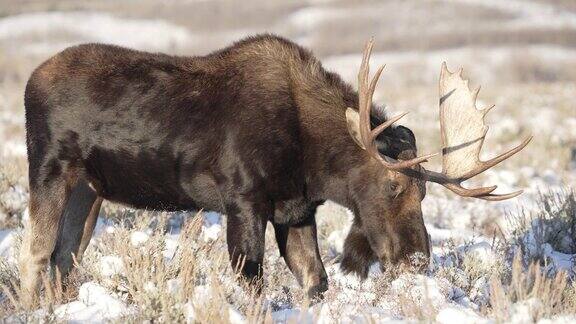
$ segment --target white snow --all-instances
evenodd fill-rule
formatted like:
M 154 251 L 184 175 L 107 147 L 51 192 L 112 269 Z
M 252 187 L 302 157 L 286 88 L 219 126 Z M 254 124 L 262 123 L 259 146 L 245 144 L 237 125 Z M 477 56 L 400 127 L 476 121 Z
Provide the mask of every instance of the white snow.
M 202 228 L 202 239 L 206 242 L 216 240 L 219 236 L 222 229 L 221 220 L 221 215 L 217 213 L 213 212 L 207 212 L 203 213 L 204 221 L 204 225 Z
M 485 266 L 489 266 L 498 260 L 494 252 L 492 247 L 489 243 L 485 241 L 481 241 L 481 242 L 466 246 L 460 249 L 463 254 L 473 256 Z
M 452 297 L 450 294 L 452 293 L 451 284 L 445 280 L 442 281 L 422 275 L 403 274 L 391 283 L 391 291 L 393 295 L 398 297 L 403 296 L 412 299 L 415 303 L 420 304 L 427 303 L 438 309 L 442 306 L 447 303 L 448 299 Z
M 565 315 L 563 316 L 555 316 L 549 319 L 542 319 L 537 322 L 540 324 L 571 324 L 576 322 L 576 315 Z
M 107 255 L 100 258 L 100 274 L 105 277 L 110 277 L 121 274 L 125 271 L 123 262 L 120 257 L 111 255 Z
M 128 315 L 130 311 L 129 307 L 125 303 L 118 299 L 111 296 L 109 292 L 105 288 L 94 282 L 89 282 L 82 284 L 79 290 L 79 296 L 78 301 L 63 305 L 56 309 L 55 314 L 70 321 L 97 323 L 101 323 L 107 319 L 112 319 L 124 315 Z
M 542 306 L 542 302 L 536 298 L 532 298 L 525 300 L 521 301 L 514 304 L 511 311 L 512 315 L 510 322 L 515 323 L 528 323 L 533 322 L 532 314 L 538 311 Z
M 306 7 L 296 11 L 288 16 L 284 22 L 293 27 L 293 28 L 297 28 L 300 32 L 308 32 L 312 30 L 326 21 L 336 18 L 344 17 L 348 14 L 346 10 L 340 9 L 332 9 L 320 7 Z
M 552 267 L 556 271 L 564 271 L 573 277 L 576 275 L 576 254 L 568 254 L 562 253 L 553 249 L 549 243 L 544 243 L 542 246 L 544 255 L 548 258 L 551 263 L 548 267 Z
M 202 307 L 202 303 L 201 299 L 195 298 L 198 304 L 194 305 L 190 302 L 189 302 L 184 305 L 185 309 L 186 319 L 188 323 L 193 323 L 197 322 L 195 307 Z M 233 324 L 242 324 L 247 323 L 245 318 L 234 308 L 231 306 L 226 309 L 229 322 Z M 197 288 L 195 294 L 195 296 L 202 298 L 205 296 L 208 296 L 208 293 L 203 294 L 199 292 L 202 290 Z
M 145 243 L 149 239 L 149 235 L 141 231 L 135 231 L 130 234 L 130 241 L 133 246 L 137 247 Z
M 7 190 L 3 192 L 0 192 L 0 200 L 6 210 L 17 211 L 15 212 L 22 211 L 26 208 L 28 199 L 27 197 L 28 195 L 24 188 L 19 185 L 15 185 L 7 188 Z M 2 215 L 2 210 L 0 210 L 0 221 L 3 217 Z
M 108 13 L 90 12 L 37 12 L 5 17 L 0 19 L 0 41 L 9 41 L 18 39 L 20 45 L 13 49 L 23 53 L 53 53 L 75 43 L 88 42 L 99 42 L 120 45 L 140 49 L 165 50 L 185 45 L 194 39 L 185 28 L 160 20 L 150 20 L 119 18 Z M 56 38 L 54 34 L 64 35 Z M 61 39 L 54 42 L 54 38 Z
M 163 253 L 164 257 L 169 260 L 171 260 L 175 255 L 178 248 L 178 234 L 171 234 L 167 236 L 165 240 L 165 247 Z
M 9 258 L 11 255 L 12 246 L 14 242 L 15 238 L 15 230 L 0 230 L 0 257 Z
M 339 254 L 343 253 L 344 243 L 345 239 L 350 229 L 349 226 L 341 230 L 336 230 L 331 232 L 327 239 L 328 243 L 331 247 L 332 248 L 332 252 Z
M 180 289 L 181 289 L 182 283 L 180 279 L 171 279 L 167 281 L 167 286 L 168 292 L 172 294 L 176 294 L 179 293 Z
M 428 275 L 405 273 L 381 288 L 386 290 L 386 297 L 377 297 L 382 273 L 377 263 L 371 266 L 367 280 L 362 281 L 353 274 L 345 275 L 340 272 L 338 263 L 326 264 L 331 289 L 338 289 L 338 294 L 330 303 L 322 302 L 306 309 L 296 306 L 275 311 L 271 314 L 275 322 L 297 321 L 327 323 L 334 321 L 334 310 L 338 308 L 344 322 L 363 321 L 365 315 L 379 321 L 392 322 L 403 319 L 398 312 L 398 303 L 412 303 L 423 306 L 435 314 L 435 320 L 440 323 L 491 323 L 492 321 L 480 314 L 481 306 L 487 302 L 489 297 L 489 278 L 481 277 L 472 282 L 467 282 L 466 276 L 457 265 L 466 255 L 475 258 L 484 267 L 489 268 L 497 265 L 503 257 L 496 254 L 490 240 L 469 231 L 456 230 L 452 228 L 440 229 L 428 224 L 434 247 L 433 262 Z M 88 282 L 81 286 L 78 300 L 57 307 L 55 313 L 58 318 L 73 321 L 99 323 L 137 310 L 130 307 L 106 288 L 95 282 Z M 340 254 L 345 235 L 351 221 L 349 211 L 329 202 L 319 210 L 323 213 L 339 214 L 346 223 L 342 227 L 329 233 L 327 240 L 334 254 Z M 217 240 L 225 234 L 221 231 L 223 218 L 218 213 L 203 213 L 201 233 L 205 241 Z M 538 251 L 548 257 L 551 269 L 573 271 L 574 257 L 554 250 L 550 244 L 543 244 Z M 125 269 L 121 258 L 114 255 L 104 255 L 99 258 L 99 272 L 105 279 L 124 274 Z M 196 315 L 194 310 L 212 295 L 210 281 L 195 287 L 193 301 L 183 305 L 189 322 L 193 322 Z M 542 306 L 537 299 L 513 303 L 510 316 L 513 321 L 519 323 L 529 321 L 531 312 Z M 170 261 L 178 250 L 179 229 L 174 229 L 171 233 L 165 234 L 165 245 L 164 256 Z M 15 230 L 0 230 L 0 257 L 12 243 Z M 144 230 L 134 230 L 130 236 L 131 245 L 140 246 L 151 238 Z M 247 319 L 232 305 L 225 310 L 233 323 L 246 323 Z M 178 294 L 183 285 L 180 279 L 169 279 L 166 288 L 172 294 Z M 100 220 L 96 236 L 115 233 L 114 227 Z M 443 277 L 433 276 L 440 268 L 452 269 L 455 277 L 452 282 Z M 148 282 L 143 289 L 150 294 L 156 294 L 159 288 L 152 282 Z M 441 245 L 449 240 L 461 242 L 447 252 Z M 459 279 L 473 288 L 467 293 L 458 287 Z M 525 237 L 526 242 L 535 241 L 534 235 L 530 230 Z M 561 317 L 554 320 L 569 322 L 572 317 Z M 234 278 L 220 278 L 227 282 Z M 198 260 L 205 263 L 210 260 Z M 118 287 L 117 291 L 126 291 Z M 328 216 L 322 213 L 321 218 Z
M 450 305 L 441 309 L 438 313 L 435 319 L 438 323 L 449 324 L 457 323 L 460 324 L 469 324 L 486 323 L 491 322 L 486 319 L 479 316 L 478 314 L 471 310 L 460 306 L 454 305 Z

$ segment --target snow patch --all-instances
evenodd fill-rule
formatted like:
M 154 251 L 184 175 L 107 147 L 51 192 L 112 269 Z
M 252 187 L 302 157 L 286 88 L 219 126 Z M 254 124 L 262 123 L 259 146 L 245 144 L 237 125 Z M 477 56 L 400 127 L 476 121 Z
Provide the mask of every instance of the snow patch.
M 93 282 L 86 282 L 79 289 L 79 299 L 75 301 L 55 307 L 54 313 L 58 319 L 73 323 L 75 322 L 88 323 L 102 323 L 132 313 L 134 310 L 128 307 L 125 303 L 109 294 L 105 288 Z
M 483 264 L 483 265 L 488 266 L 493 265 L 498 259 L 493 250 L 491 245 L 485 241 L 481 241 L 481 242 L 466 246 L 460 249 L 463 254 L 472 256 Z
M 454 323 L 463 324 L 484 323 L 488 323 L 489 321 L 479 316 L 473 311 L 469 309 L 454 305 L 448 305 L 440 310 L 435 318 L 438 323 L 443 323 L 450 324 Z
M 148 241 L 149 237 L 149 235 L 143 232 L 139 231 L 135 231 L 130 234 L 130 240 L 131 244 L 135 247 L 137 247 L 143 244 Z
M 117 256 L 107 255 L 109 256 L 104 256 L 100 258 L 100 274 L 103 276 L 108 278 L 111 277 L 122 274 L 125 271 L 123 262 L 121 258 Z
M 411 299 L 418 304 L 422 304 L 426 303 L 431 305 L 437 309 L 446 304 L 452 290 L 452 286 L 447 280 L 441 279 L 435 279 L 423 275 L 403 274 L 391 283 L 391 292 L 396 296 L 403 296 Z
M 20 53 L 53 53 L 73 44 L 89 42 L 98 42 L 119 45 L 139 49 L 167 50 L 183 46 L 191 42 L 193 38 L 187 29 L 161 20 L 150 20 L 123 18 L 116 17 L 107 13 L 93 12 L 37 12 L 5 17 L 0 20 L 0 41 L 9 42 L 18 39 L 20 46 L 13 48 Z
M 8 258 L 11 257 L 12 252 L 12 247 L 15 241 L 15 230 L 0 230 L 0 257 Z
M 215 212 L 205 212 L 202 214 L 203 218 L 203 225 L 201 235 L 202 239 L 206 242 L 217 240 L 222 230 L 221 215 Z

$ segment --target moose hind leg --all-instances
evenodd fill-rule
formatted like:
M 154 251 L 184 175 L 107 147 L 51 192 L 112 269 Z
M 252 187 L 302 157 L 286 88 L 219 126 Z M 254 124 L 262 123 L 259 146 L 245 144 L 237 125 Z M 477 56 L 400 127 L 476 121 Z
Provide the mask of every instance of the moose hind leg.
M 35 304 L 41 277 L 41 273 L 46 269 L 52 253 L 56 244 L 58 234 L 60 219 L 70 194 L 70 183 L 73 182 L 72 176 L 66 177 L 62 175 L 37 182 L 30 190 L 29 215 L 29 220 L 26 226 L 19 258 L 19 263 L 22 294 L 22 303 L 27 307 L 31 307 Z
M 81 240 L 80 245 L 78 249 L 77 256 L 78 261 L 82 261 L 81 260 L 91 239 L 94 230 L 103 200 L 103 198 L 98 196 L 93 204 L 85 223 Z
M 274 223 L 274 227 L 276 239 L 280 253 L 291 271 L 295 276 L 300 284 L 307 292 L 309 298 L 312 299 L 322 298 L 322 293 L 328 289 L 327 275 L 323 264 L 321 258 L 317 241 L 317 231 L 315 217 L 315 213 L 317 204 L 311 204 L 307 210 L 307 214 L 300 223 L 292 225 Z M 276 213 L 282 212 L 277 209 Z
M 51 257 L 51 264 L 54 271 L 58 269 L 61 275 L 65 277 L 71 268 L 73 263 L 73 255 L 78 258 L 81 257 L 80 248 L 81 243 L 85 230 L 85 225 L 97 198 L 96 192 L 91 188 L 86 180 L 82 178 L 77 182 L 72 191 L 68 202 L 63 213 L 57 242 Z M 91 237 L 91 228 L 89 228 L 90 232 Z
M 238 200 L 227 207 L 227 239 L 228 249 L 232 266 L 235 269 L 242 265 L 241 272 L 243 276 L 249 283 L 254 284 L 257 291 L 259 292 L 261 287 L 262 268 L 265 246 L 265 234 L 267 217 L 272 211 L 268 203 L 263 203 L 251 201 L 244 197 Z

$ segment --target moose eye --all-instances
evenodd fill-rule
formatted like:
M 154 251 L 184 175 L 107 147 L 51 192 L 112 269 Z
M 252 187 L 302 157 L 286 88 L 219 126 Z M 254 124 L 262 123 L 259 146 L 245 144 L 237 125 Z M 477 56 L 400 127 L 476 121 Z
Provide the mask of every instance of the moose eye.
M 390 182 L 389 185 L 389 190 L 394 193 L 396 193 L 400 190 L 400 186 L 399 183 L 395 182 Z

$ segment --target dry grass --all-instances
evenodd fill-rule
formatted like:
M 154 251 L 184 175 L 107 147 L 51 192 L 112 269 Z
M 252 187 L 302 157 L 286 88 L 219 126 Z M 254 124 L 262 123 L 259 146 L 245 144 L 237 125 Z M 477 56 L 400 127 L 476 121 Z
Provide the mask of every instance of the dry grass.
M 239 279 L 239 274 L 229 266 L 227 250 L 222 239 L 208 242 L 199 242 L 202 232 L 202 214 L 198 214 L 183 225 L 178 240 L 178 246 L 173 257 L 166 255 L 166 235 L 168 215 L 164 213 L 158 214 L 137 212 L 138 217 L 133 226 L 123 225 L 116 227 L 112 233 L 105 233 L 98 241 L 97 250 L 91 252 L 100 255 L 113 255 L 120 258 L 123 271 L 112 276 L 103 276 L 99 269 L 84 267 L 85 271 L 91 273 L 94 278 L 120 296 L 127 302 L 139 309 L 136 314 L 126 316 L 123 320 L 133 322 L 148 320 L 164 322 L 181 322 L 192 316 L 197 322 L 210 322 L 216 319 L 223 323 L 229 322 L 230 302 L 234 304 L 240 314 L 258 321 L 266 315 L 261 297 L 257 296 L 252 286 L 245 286 Z M 147 238 L 137 243 L 134 240 L 134 233 L 147 233 Z
M 543 265 L 548 261 L 545 252 L 547 244 L 555 250 L 567 254 L 576 254 L 576 197 L 575 192 L 571 189 L 566 189 L 559 192 L 541 192 L 537 201 L 538 207 L 536 212 L 528 212 L 524 209 L 519 210 L 516 214 L 512 215 L 508 218 L 510 223 L 509 227 L 512 229 L 507 236 L 509 241 L 508 246 L 512 248 L 519 247 L 524 257 L 524 263 L 528 264 L 532 262 L 537 262 Z M 574 263 L 576 266 L 576 259 Z
M 22 175 L 24 173 L 22 169 L 27 164 L 23 163 L 8 163 L 10 164 L 0 165 L 0 229 L 7 228 L 15 228 L 19 223 L 27 204 L 28 189 L 27 183 Z
M 203 244 L 197 240 L 201 235 L 203 217 L 199 214 L 184 224 L 178 239 L 178 247 L 173 257 L 167 256 L 165 247 L 167 215 L 143 212 L 139 216 L 138 221 L 130 226 L 125 224 L 116 227 L 112 233 L 104 233 L 87 252 L 84 260 L 63 284 L 58 275 L 56 280 L 49 280 L 45 275 L 38 311 L 31 313 L 27 311 L 20 301 L 20 294 L 17 271 L 14 266 L 0 258 L 0 280 L 5 298 L 0 305 L 0 319 L 16 314 L 11 320 L 51 322 L 58 321 L 58 306 L 74 300 L 78 298 L 78 288 L 87 281 L 93 281 L 107 288 L 112 295 L 135 308 L 137 312 L 129 312 L 120 319 L 124 322 L 156 321 L 161 322 L 185 322 L 190 319 L 196 322 L 209 322 L 230 323 L 231 317 L 239 314 L 251 322 L 261 322 L 270 317 L 269 308 L 265 307 L 263 297 L 256 293 L 253 286 L 246 285 L 239 278 L 239 272 L 229 268 L 227 249 L 222 249 L 222 239 Z M 105 255 L 115 255 L 121 260 L 121 271 L 111 275 L 103 273 L 100 258 Z M 139 229 L 149 229 L 147 239 L 134 242 L 133 233 L 142 233 Z
M 40 310 L 34 313 L 24 312 L 18 297 L 17 273 L 13 265 L 0 259 L 0 280 L 5 287 L 1 318 L 16 313 L 19 320 L 59 321 L 58 306 L 78 298 L 78 288 L 84 283 L 90 281 L 105 287 L 110 294 L 128 305 L 127 313 L 117 320 L 124 322 L 182 322 L 192 319 L 199 322 L 230 322 L 240 315 L 249 322 L 272 322 L 272 311 L 290 308 L 300 309 L 300 320 L 319 318 L 319 308 L 309 309 L 300 289 L 294 287 L 293 279 L 286 282 L 286 276 L 292 278 L 279 256 L 271 256 L 270 251 L 275 249 L 275 244 L 267 244 L 266 281 L 263 295 L 259 296 L 237 280 L 239 275 L 230 266 L 222 234 L 218 239 L 202 242 L 203 218 L 201 213 L 185 221 L 180 230 L 175 251 L 167 247 L 167 235 L 174 229 L 169 225 L 175 215 L 137 211 L 128 213 L 126 219 L 120 222 L 122 209 L 110 204 L 108 223 L 118 223 L 98 236 L 90 246 L 83 261 L 76 270 L 73 279 L 64 284 L 45 280 Z M 510 264 L 500 249 L 510 249 L 517 241 L 510 235 L 501 247 L 494 247 L 494 254 L 503 256 L 488 262 L 466 252 L 472 243 L 461 246 L 454 244 L 445 245 L 446 255 L 452 259 L 451 264 L 441 264 L 426 277 L 402 275 L 405 289 L 393 288 L 399 274 L 388 271 L 372 279 L 372 285 L 354 288 L 359 299 L 342 299 L 343 294 L 350 294 L 350 288 L 333 282 L 324 302 L 331 318 L 347 318 L 351 307 L 355 307 L 364 321 L 378 321 L 378 317 L 363 311 L 371 307 L 394 304 L 395 317 L 426 321 L 436 317 L 441 306 L 428 296 L 428 286 L 423 279 L 460 289 L 481 307 L 481 314 L 498 321 L 507 321 L 518 314 L 518 308 L 526 307 L 530 320 L 534 320 L 575 313 L 576 298 L 575 285 L 564 272 L 549 273 L 537 263 L 527 266 L 520 254 Z M 550 222 L 557 218 L 565 220 L 572 193 L 561 195 L 543 194 L 540 217 Z M 102 273 L 102 257 L 118 257 L 123 269 L 112 274 Z
M 74 301 L 78 298 L 78 289 L 82 283 L 89 280 L 87 274 L 74 269 L 65 280 L 62 280 L 59 272 L 56 273 L 53 278 L 47 273 L 42 274 L 41 287 L 41 293 L 35 309 L 31 310 L 21 302 L 23 293 L 20 287 L 19 277 L 18 272 L 14 264 L 8 262 L 0 257 L 0 319 L 10 318 L 10 322 L 26 322 L 30 321 L 47 322 L 58 322 L 58 317 L 55 311 L 57 306 Z M 15 250 L 19 249 L 18 243 Z
M 548 277 L 538 263 L 533 263 L 526 270 L 523 264 L 521 254 L 517 254 L 512 264 L 512 271 L 510 280 L 503 282 L 501 278 L 493 277 L 490 284 L 490 308 L 487 313 L 499 322 L 506 322 L 511 320 L 513 316 L 521 316 L 532 322 L 536 322 L 541 319 L 562 315 L 576 314 L 576 305 L 574 297 L 574 284 L 569 285 L 567 275 L 561 272 L 552 277 Z M 521 314 L 513 313 L 520 308 Z

